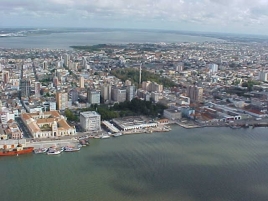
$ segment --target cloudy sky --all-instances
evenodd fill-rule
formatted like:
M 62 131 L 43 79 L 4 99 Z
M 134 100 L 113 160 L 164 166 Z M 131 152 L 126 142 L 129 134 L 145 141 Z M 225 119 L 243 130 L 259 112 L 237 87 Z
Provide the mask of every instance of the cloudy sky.
M 226 32 L 243 33 L 268 34 L 268 0 L 130 0 L 35 0 L 0 0 L 0 27 L 83 27 L 106 28 L 129 28 L 152 29 L 182 30 L 191 31 Z

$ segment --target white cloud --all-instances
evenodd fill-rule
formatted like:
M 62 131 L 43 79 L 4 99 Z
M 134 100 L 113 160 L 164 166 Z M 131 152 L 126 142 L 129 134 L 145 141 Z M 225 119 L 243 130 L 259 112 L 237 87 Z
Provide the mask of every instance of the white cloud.
M 169 23 L 190 23 L 197 26 L 224 27 L 235 27 L 240 28 L 245 26 L 255 28 L 259 25 L 268 24 L 268 0 L 153 0 L 130 0 L 47 0 L 1 0 L 0 9 L 0 17 L 5 15 L 6 20 L 13 13 L 22 16 L 22 19 L 28 19 L 24 16 L 30 16 L 37 18 L 41 18 L 44 16 L 52 16 L 56 17 L 63 22 L 67 19 L 73 18 L 75 20 L 98 19 L 120 20 L 124 21 L 128 20 L 135 21 L 155 21 L 160 20 Z M 259 29 L 265 29 L 262 25 Z

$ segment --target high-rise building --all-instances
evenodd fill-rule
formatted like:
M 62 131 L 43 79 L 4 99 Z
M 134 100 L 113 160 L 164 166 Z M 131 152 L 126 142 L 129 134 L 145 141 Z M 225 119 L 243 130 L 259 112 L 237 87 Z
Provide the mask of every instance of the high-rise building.
M 88 89 L 87 92 L 87 99 L 90 104 L 100 104 L 100 92 L 95 90 Z
M 211 73 L 216 73 L 218 70 L 218 65 L 216 64 L 209 64 L 208 66 L 210 70 Z
M 40 97 L 41 83 L 39 82 L 35 82 L 35 95 L 36 97 Z
M 71 97 L 72 103 L 76 103 L 74 102 L 78 101 L 78 93 L 77 89 L 72 89 L 71 93 Z
M 69 64 L 70 56 L 67 54 L 65 54 L 63 60 L 64 58 L 64 65 L 68 68 L 69 68 Z
M 101 89 L 101 99 L 103 103 L 110 103 L 111 101 L 111 94 L 112 86 L 108 84 L 106 84 L 102 86 Z
M 159 84 L 155 82 L 152 82 L 151 85 L 150 89 L 151 87 L 151 91 L 149 92 L 163 92 L 163 85 Z
M 260 71 L 259 74 L 259 80 L 261 81 L 263 81 L 267 82 L 268 80 L 268 73 L 263 71 Z
M 48 65 L 47 61 L 44 61 L 43 64 L 43 69 L 46 70 L 48 66 Z
M 80 88 L 84 88 L 84 77 L 82 75 L 79 79 Z
M 3 71 L 2 73 L 4 85 L 5 84 L 9 83 L 9 71 Z
M 156 92 L 162 92 L 163 90 L 163 85 L 159 84 L 155 82 L 145 81 L 143 81 L 142 84 L 142 88 L 144 91 L 153 92 L 153 91 Z
M 176 66 L 176 71 L 178 72 L 182 72 L 184 70 L 184 66 L 183 62 L 179 62 Z
M 126 101 L 126 89 L 112 88 L 112 99 L 117 102 L 122 102 Z
M 101 117 L 97 112 L 93 111 L 89 111 L 85 112 L 81 112 L 80 115 L 80 124 L 84 131 L 99 131 L 101 128 Z
M 189 85 L 191 86 L 187 86 L 187 95 L 193 103 L 194 102 L 198 102 L 202 101 L 203 97 L 203 89 L 202 87 L 198 87 L 194 85 Z
M 59 85 L 59 80 L 57 76 L 56 75 L 53 79 L 53 86 L 56 87 Z
M 151 95 L 152 100 L 156 103 L 159 101 L 160 95 L 158 92 L 152 92 Z
M 127 86 L 126 93 L 126 100 L 131 101 L 135 96 L 135 86 Z
M 56 101 L 57 109 L 60 110 L 66 110 L 64 109 L 68 108 L 68 93 L 62 92 L 57 92 L 56 95 Z
M 30 95 L 30 80 L 26 79 L 22 79 L 21 78 L 20 83 L 21 97 L 29 97 Z
M 142 89 L 145 91 L 151 91 L 150 86 L 151 86 L 151 82 L 149 81 L 143 81 L 142 84 Z

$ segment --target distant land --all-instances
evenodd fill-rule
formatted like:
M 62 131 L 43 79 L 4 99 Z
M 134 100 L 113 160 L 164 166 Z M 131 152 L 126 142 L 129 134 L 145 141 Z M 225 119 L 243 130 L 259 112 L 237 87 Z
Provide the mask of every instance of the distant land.
M 198 32 L 186 31 L 164 30 L 156 30 L 134 29 L 115 29 L 95 28 L 0 28 L 0 37 L 26 37 L 31 36 L 42 35 L 62 33 L 72 33 L 95 32 L 115 32 L 119 31 L 128 32 L 143 32 L 162 33 L 173 34 L 193 36 L 199 37 L 203 37 L 214 38 L 231 42 L 259 42 L 263 43 L 264 42 L 268 43 L 268 36 L 260 35 L 235 34 L 225 33 L 214 33 Z

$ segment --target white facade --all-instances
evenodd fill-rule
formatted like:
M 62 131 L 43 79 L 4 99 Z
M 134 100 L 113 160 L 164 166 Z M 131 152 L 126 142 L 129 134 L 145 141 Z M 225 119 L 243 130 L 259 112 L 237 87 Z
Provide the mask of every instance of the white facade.
M 56 102 L 51 102 L 50 101 L 49 106 L 50 111 L 56 110 Z
M 6 123 L 10 120 L 15 120 L 15 116 L 14 113 L 13 113 L 9 111 L 2 111 L 0 114 L 0 119 L 3 125 L 4 124 L 8 124 Z
M 82 127 L 84 131 L 97 131 L 101 129 L 101 117 L 97 112 L 93 111 L 89 111 L 85 112 L 81 112 L 80 115 L 80 121 L 81 127 Z
M 181 119 L 182 115 L 181 111 L 173 109 L 168 109 L 164 110 L 164 116 L 165 118 L 174 120 L 177 119 Z
M 262 81 L 268 81 L 268 73 L 266 72 L 261 71 L 260 73 L 259 71 L 259 80 Z
M 218 65 L 216 64 L 210 64 L 208 65 L 211 73 L 216 73 L 218 70 Z

